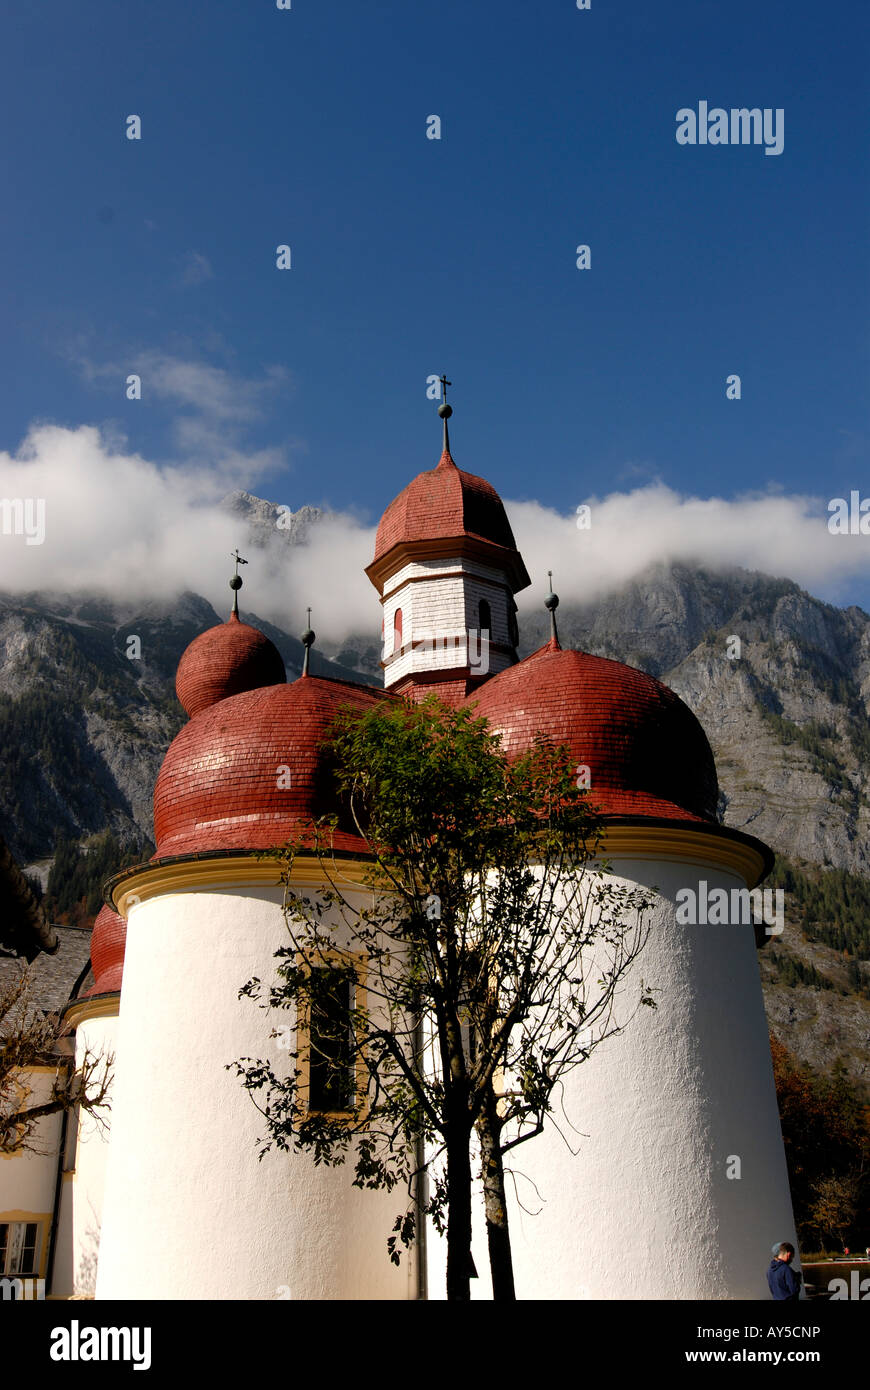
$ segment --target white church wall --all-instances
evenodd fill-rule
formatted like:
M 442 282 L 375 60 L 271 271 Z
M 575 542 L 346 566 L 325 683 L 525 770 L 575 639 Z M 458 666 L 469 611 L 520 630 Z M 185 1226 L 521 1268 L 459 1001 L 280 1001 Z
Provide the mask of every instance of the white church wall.
M 613 859 L 614 881 L 658 888 L 650 938 L 620 995 L 621 1017 L 632 1011 L 642 980 L 656 990 L 657 1009 L 641 1008 L 622 1034 L 605 1041 L 565 1079 L 564 1095 L 544 1133 L 508 1155 L 516 1187 L 509 1183 L 510 1219 L 518 1294 L 525 1299 L 769 1299 L 765 1275 L 774 1241 L 796 1240 L 753 931 L 750 925 L 679 925 L 674 918 L 678 891 L 703 879 L 709 887 L 742 888 L 743 880 L 717 866 Z M 485 1240 L 477 1236 L 474 1253 L 478 1268 L 486 1261 Z
M 38 1223 L 37 1263 L 39 1276 L 45 1275 L 56 1182 L 58 1150 L 62 1116 L 56 1114 L 41 1118 L 32 1131 L 28 1148 L 0 1156 L 0 1222 L 16 1225 Z M 22 1073 L 16 1088 L 17 1103 L 24 1109 L 46 1102 L 50 1097 L 56 1074 L 54 1066 L 36 1066 Z M 0 1268 L 0 1278 L 6 1272 Z
M 74 1292 L 79 1295 L 95 1294 L 103 1199 L 111 1130 L 111 1111 L 102 1111 L 102 1121 L 93 1114 L 80 1113 L 76 1139 L 72 1193 L 72 1249 L 71 1258 Z M 83 1019 L 76 1031 L 76 1065 L 80 1067 L 86 1051 L 97 1057 L 108 1057 L 116 1053 L 118 1019 L 116 1014 Z M 109 1099 L 111 1105 L 113 1088 L 110 1084 Z
M 274 978 L 274 949 L 288 942 L 277 888 L 219 888 L 155 896 L 132 907 L 129 916 L 112 1120 L 112 1144 L 107 1172 L 97 1287 L 98 1298 L 240 1299 L 403 1299 L 416 1297 L 415 1264 L 405 1260 L 399 1269 L 390 1263 L 385 1246 L 398 1210 L 396 1197 L 353 1188 L 351 1166 L 316 1167 L 308 1154 L 272 1152 L 257 1161 L 265 1124 L 238 1078 L 225 1065 L 243 1057 L 269 1057 L 279 1070 L 282 1053 L 268 1034 L 278 1020 L 247 999 L 238 1000 L 238 989 L 254 974 L 266 983 Z
M 401 607 L 403 647 L 409 648 L 388 666 L 386 681 L 391 685 L 415 672 L 434 670 L 448 671 L 469 664 L 468 633 L 475 632 L 472 647 L 472 662 L 480 667 L 479 604 L 483 598 L 490 604 L 491 616 L 487 669 L 480 674 L 494 673 L 512 663 L 509 653 L 493 649 L 498 646 L 510 647 L 508 616 L 510 599 L 503 573 L 466 558 L 416 562 L 403 567 L 386 583 L 382 602 L 384 618 L 384 659 L 394 655 L 393 635 L 396 609 Z M 425 642 L 428 646 L 412 649 L 408 644 Z

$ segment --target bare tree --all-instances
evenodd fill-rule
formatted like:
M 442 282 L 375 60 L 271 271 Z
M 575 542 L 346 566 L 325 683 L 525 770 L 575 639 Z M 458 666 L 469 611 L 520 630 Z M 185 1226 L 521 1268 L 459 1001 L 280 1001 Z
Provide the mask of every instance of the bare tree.
M 30 973 L 23 968 L 17 977 L 0 986 L 0 1155 L 27 1150 L 41 1153 L 42 1147 L 38 1134 L 39 1121 L 48 1116 L 77 1108 L 91 1114 L 99 1125 L 106 1126 L 110 1109 L 109 1093 L 114 1058 L 112 1054 L 99 1055 L 88 1050 L 77 1069 L 69 1057 L 57 1051 L 62 1025 L 59 1013 L 42 1013 L 33 1007 Z M 56 1070 L 49 1095 L 42 1101 L 29 1104 L 28 1072 L 37 1065 L 55 1066 Z
M 296 1040 L 287 1050 L 291 1071 L 283 1074 L 261 1059 L 243 1058 L 233 1065 L 268 1124 L 263 1148 L 310 1149 L 318 1162 L 342 1163 L 353 1153 L 355 1185 L 376 1188 L 407 1186 L 409 1200 L 387 1243 L 393 1260 L 410 1241 L 424 1212 L 447 1234 L 447 1297 L 469 1298 L 474 1132 L 480 1142 L 494 1296 L 514 1298 L 503 1155 L 541 1132 L 564 1076 L 629 1020 L 616 1023 L 613 1002 L 646 938 L 647 894 L 614 885 L 599 860 L 601 825 L 578 786 L 568 752 L 540 740 L 528 755 L 509 762 L 485 721 L 430 699 L 420 705 L 401 703 L 342 718 L 330 744 L 337 790 L 370 855 L 363 898 L 349 890 L 343 865 L 330 851 L 335 819 L 318 822 L 306 840 L 282 853 L 288 944 L 278 951 L 277 981 L 267 988 L 254 978 L 239 991 L 270 1009 L 292 1010 L 291 1023 L 271 1035 Z M 329 887 L 315 897 L 299 896 L 292 886 L 296 856 L 314 852 Z M 639 981 L 637 1003 L 653 1005 L 651 990 Z

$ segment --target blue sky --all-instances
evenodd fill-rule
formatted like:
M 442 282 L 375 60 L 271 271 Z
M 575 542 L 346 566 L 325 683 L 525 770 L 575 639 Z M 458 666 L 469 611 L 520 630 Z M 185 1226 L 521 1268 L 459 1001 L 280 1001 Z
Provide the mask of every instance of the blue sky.
M 207 469 L 220 452 L 237 485 L 292 506 L 324 503 L 373 521 L 409 478 L 438 459 L 439 423 L 425 390 L 427 375 L 447 371 L 455 413 L 451 433 L 458 465 L 488 477 L 504 496 L 569 514 L 588 497 L 660 481 L 678 494 L 729 499 L 758 488 L 827 499 L 870 484 L 868 445 L 868 6 L 855 0 L 593 2 L 581 13 L 572 0 L 360 4 L 358 0 L 296 0 L 287 12 L 268 0 L 14 5 L 5 0 L 0 78 L 2 128 L 0 449 L 14 453 L 34 423 L 99 427 L 117 446 L 160 465 Z M 678 146 L 675 112 L 699 104 L 784 108 L 784 152 L 768 157 L 761 146 Z M 870 605 L 870 585 L 856 573 L 837 596 Z M 125 401 L 124 379 L 141 369 L 143 400 Z M 292 246 L 293 270 L 276 270 L 275 247 Z M 125 117 L 142 116 L 142 141 L 125 139 Z M 728 374 L 740 373 L 743 398 L 726 400 Z M 591 270 L 575 268 L 577 244 L 591 246 Z M 425 138 L 428 115 L 442 117 L 441 141 Z

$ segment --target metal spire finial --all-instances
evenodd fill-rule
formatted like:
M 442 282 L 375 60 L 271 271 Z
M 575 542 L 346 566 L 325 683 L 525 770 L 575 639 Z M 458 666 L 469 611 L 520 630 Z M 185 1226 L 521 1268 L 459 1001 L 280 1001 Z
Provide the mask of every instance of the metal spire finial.
M 229 586 L 234 592 L 233 606 L 231 615 L 239 616 L 238 603 L 238 592 L 241 587 L 243 582 L 238 570 L 239 564 L 246 564 L 249 562 L 240 556 L 237 548 L 231 555 L 235 562 L 235 570 L 234 575 L 229 582 Z
M 558 595 L 553 592 L 552 583 L 552 571 L 548 571 L 548 578 L 550 582 L 550 591 L 545 601 L 545 606 L 550 613 L 551 625 L 551 639 L 559 646 L 559 641 L 556 620 L 556 610 L 559 604 L 559 600 Z
M 452 416 L 452 407 L 448 404 L 446 399 L 447 387 L 453 384 L 446 377 L 443 373 L 439 379 L 442 387 L 442 402 L 438 409 L 438 412 L 443 421 L 443 452 L 449 455 L 450 451 L 447 420 Z
M 315 640 L 316 634 L 311 629 L 310 622 L 311 608 L 307 607 L 307 616 L 308 626 L 301 636 L 301 640 L 305 648 L 302 671 L 302 676 L 308 676 L 309 672 L 310 650 Z

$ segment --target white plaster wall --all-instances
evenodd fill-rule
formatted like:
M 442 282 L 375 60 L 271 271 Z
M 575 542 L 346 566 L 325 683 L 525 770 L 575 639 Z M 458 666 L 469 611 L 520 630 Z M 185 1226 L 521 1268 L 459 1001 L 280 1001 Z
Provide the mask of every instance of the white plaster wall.
M 277 890 L 216 890 L 169 895 L 133 906 L 129 915 L 112 1118 L 112 1141 L 106 1179 L 97 1288 L 98 1298 L 231 1299 L 403 1299 L 416 1296 L 414 1264 L 391 1265 L 385 1245 L 401 1203 L 393 1196 L 353 1188 L 351 1166 L 316 1167 L 309 1155 L 271 1151 L 258 1163 L 258 1144 L 266 1127 L 241 1083 L 225 1065 L 245 1056 L 271 1058 L 277 1069 L 282 1054 L 268 1035 L 276 1020 L 237 992 L 251 976 L 273 980 L 275 947 L 288 943 Z
M 75 1171 L 72 1183 L 72 1263 L 74 1292 L 93 1295 L 95 1291 L 105 1177 L 109 1151 L 111 1111 L 103 1111 L 104 1125 L 93 1114 L 81 1113 L 75 1151 Z M 109 1057 L 117 1052 L 118 1019 L 115 1015 L 83 1020 L 76 1031 L 76 1065 L 80 1068 L 86 1051 L 97 1057 Z M 110 1087 L 109 1098 L 111 1104 L 113 1091 Z
M 384 597 L 392 596 L 410 580 L 422 578 L 436 578 L 441 575 L 452 573 L 458 569 L 488 579 L 497 584 L 504 583 L 504 573 L 500 570 L 467 557 L 454 556 L 454 557 L 410 561 L 394 572 L 384 584 Z
M 435 650 L 409 649 L 387 669 L 386 678 L 390 686 L 413 672 L 462 668 L 468 663 L 468 629 L 479 630 L 479 602 L 483 597 L 489 602 L 491 611 L 490 643 L 509 646 L 508 607 L 509 598 L 503 574 L 467 559 L 446 560 L 405 565 L 389 582 L 382 601 L 384 616 L 384 660 L 393 655 L 393 625 L 396 608 L 401 608 L 403 620 L 403 645 L 428 639 L 438 644 Z M 489 648 L 488 672 L 493 673 L 511 664 L 510 656 Z M 482 667 L 479 634 L 472 653 L 476 667 Z M 487 577 L 496 583 L 485 583 Z
M 623 1016 L 633 1007 L 641 978 L 656 988 L 657 1010 L 642 1008 L 623 1034 L 603 1042 L 565 1081 L 564 1112 L 558 1123 L 578 1153 L 572 1154 L 553 1126 L 509 1155 L 523 1205 L 540 1214 L 528 1215 L 508 1190 L 518 1296 L 530 1299 L 770 1299 L 765 1276 L 774 1241 L 789 1240 L 797 1246 L 775 1092 L 757 958 L 751 926 L 683 926 L 674 921 L 676 891 L 706 878 L 709 887 L 744 887 L 742 880 L 712 866 L 613 860 L 616 881 L 658 887 L 652 933 L 622 1000 Z M 485 1277 L 473 1285 L 476 1296 L 489 1297 L 486 1247 L 481 1204 L 478 1200 L 474 1259 Z M 443 1243 L 429 1237 L 431 1290 L 442 1284 Z M 727 1159 L 733 1154 L 741 1159 L 741 1179 L 726 1178 Z
M 61 1119 L 59 1113 L 41 1118 L 35 1126 L 29 1142 L 39 1151 L 23 1150 L 11 1155 L 0 1155 L 0 1214 L 16 1211 L 38 1214 L 49 1212 L 53 1209 Z M 30 1092 L 21 1098 L 22 1107 L 32 1107 L 47 1101 L 50 1097 L 55 1075 L 53 1070 L 41 1069 L 22 1073 L 22 1084 Z

